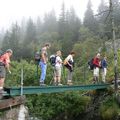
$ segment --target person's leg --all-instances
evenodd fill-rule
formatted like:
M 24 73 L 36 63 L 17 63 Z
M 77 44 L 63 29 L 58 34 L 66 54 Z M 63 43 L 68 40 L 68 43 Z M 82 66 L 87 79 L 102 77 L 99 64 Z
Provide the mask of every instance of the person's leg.
M 5 67 L 4 66 L 0 66 L 0 89 L 2 89 L 3 91 L 4 84 L 6 73 Z
M 58 77 L 57 75 L 58 85 L 62 85 L 61 82 L 61 67 L 58 67 L 58 75 L 57 73 Z
M 56 66 L 54 69 L 54 85 L 57 85 L 57 75 Z
M 107 69 L 105 67 L 102 72 L 102 81 L 105 82 L 107 81 L 105 80 L 106 78 Z
M 41 83 L 45 84 L 44 83 L 46 75 L 47 64 L 45 64 L 42 62 L 40 62 L 41 71 L 40 82 Z
M 3 89 L 4 85 L 4 82 L 5 78 L 0 78 L 0 89 Z
M 97 82 L 96 81 L 96 68 L 94 68 L 93 71 L 93 83 Z
M 106 82 L 106 78 L 107 72 L 107 68 L 104 69 L 105 78 L 105 82 Z
M 96 67 L 96 81 L 98 84 L 99 80 L 99 69 L 100 68 Z
M 104 68 L 102 70 L 102 82 L 105 82 L 105 79 Z
M 68 85 L 72 85 L 72 73 L 68 68 L 68 72 L 67 83 Z
M 6 74 L 6 70 L 4 66 L 0 66 L 0 99 L 2 99 L 3 95 L 2 95 L 4 92 L 4 88 L 3 90 L 5 78 Z
M 93 71 L 93 83 L 99 82 L 99 68 L 97 67 L 95 67 Z

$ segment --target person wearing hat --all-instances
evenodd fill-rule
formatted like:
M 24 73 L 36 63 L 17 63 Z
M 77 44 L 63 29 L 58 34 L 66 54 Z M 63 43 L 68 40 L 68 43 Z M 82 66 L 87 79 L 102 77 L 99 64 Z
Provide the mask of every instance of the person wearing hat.
M 0 92 L 3 91 L 4 83 L 6 75 L 6 68 L 11 75 L 10 66 L 10 57 L 12 56 L 13 52 L 11 49 L 9 49 L 7 50 L 6 51 L 3 55 L 0 56 Z
M 96 53 L 98 54 L 94 57 L 93 62 L 94 67 L 93 72 L 93 82 L 95 83 L 99 81 L 99 70 L 101 66 L 100 57 L 100 53 Z

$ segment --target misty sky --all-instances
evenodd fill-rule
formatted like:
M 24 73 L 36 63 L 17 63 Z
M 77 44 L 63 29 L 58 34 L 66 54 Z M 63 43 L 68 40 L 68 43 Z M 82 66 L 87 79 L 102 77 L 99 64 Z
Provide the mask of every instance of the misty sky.
M 53 9 L 55 10 L 57 17 L 60 13 L 61 5 L 63 2 L 64 1 L 66 8 L 70 9 L 70 6 L 72 6 L 74 7 L 77 14 L 81 19 L 83 19 L 85 10 L 86 10 L 86 7 L 88 0 L 0 0 L 0 29 L 5 28 L 9 28 L 9 27 L 12 23 L 16 21 L 20 22 L 23 17 L 28 18 L 31 16 L 33 18 L 37 17 L 38 16 L 42 16 L 42 18 L 45 12 L 47 13 Z M 101 0 L 91 0 L 93 6 L 93 10 L 95 10 L 96 12 L 98 5 L 99 5 Z

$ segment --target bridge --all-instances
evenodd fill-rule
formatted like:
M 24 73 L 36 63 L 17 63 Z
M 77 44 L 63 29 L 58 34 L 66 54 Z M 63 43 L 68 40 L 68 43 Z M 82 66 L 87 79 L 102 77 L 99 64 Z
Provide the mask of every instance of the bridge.
M 66 86 L 67 85 L 59 86 L 31 86 L 19 87 L 5 88 L 5 91 L 8 93 L 3 95 L 17 96 L 22 95 L 32 94 L 47 93 L 55 93 L 69 91 L 77 91 L 82 90 L 80 91 L 91 90 L 102 89 L 106 88 L 110 86 L 110 84 L 93 84 L 89 85 L 80 85 Z
M 111 84 L 92 84 L 90 85 L 79 85 L 65 86 L 67 85 L 59 86 L 24 86 L 18 87 L 4 88 L 5 94 L 4 92 L 3 97 L 4 99 L 0 101 L 0 108 L 1 110 L 4 109 L 14 106 L 21 105 L 19 104 L 24 104 L 25 102 L 25 95 L 35 94 L 46 93 L 58 93 L 68 91 L 86 91 L 91 90 L 104 89 L 108 88 Z

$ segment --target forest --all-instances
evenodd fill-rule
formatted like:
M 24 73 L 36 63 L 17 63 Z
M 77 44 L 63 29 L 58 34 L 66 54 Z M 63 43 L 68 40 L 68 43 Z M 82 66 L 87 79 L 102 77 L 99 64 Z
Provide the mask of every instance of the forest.
M 13 50 L 13 55 L 11 61 L 11 70 L 12 74 L 7 74 L 5 86 L 8 87 L 16 86 L 20 86 L 21 72 L 21 68 L 23 68 L 24 74 L 24 86 L 38 86 L 39 84 L 40 68 L 37 69 L 37 64 L 34 59 L 35 52 L 40 50 L 45 43 L 50 43 L 51 47 L 48 52 L 48 55 L 55 54 L 57 50 L 62 50 L 62 59 L 64 60 L 71 51 L 75 51 L 76 54 L 74 59 L 75 61 L 75 65 L 73 77 L 73 81 L 74 85 L 92 84 L 93 72 L 88 69 L 88 61 L 96 55 L 96 53 L 100 52 L 102 56 L 106 55 L 108 63 L 108 71 L 106 81 L 109 83 L 114 80 L 114 56 L 112 35 L 111 14 L 109 8 L 109 4 L 106 4 L 104 0 L 102 0 L 99 6 L 96 15 L 92 9 L 92 5 L 91 0 L 89 0 L 83 21 L 77 15 L 75 10 L 72 5 L 70 9 L 66 9 L 64 1 L 61 6 L 61 11 L 58 18 L 53 8 L 49 13 L 45 13 L 43 20 L 39 15 L 36 20 L 31 18 L 27 19 L 24 18 L 20 24 L 16 23 L 13 23 L 10 28 L 5 31 L 0 33 L 0 48 L 3 52 L 9 48 Z M 28 106 L 30 116 L 39 118 L 41 120 L 81 120 L 93 120 L 95 117 L 95 120 L 117 120 L 117 118 L 120 114 L 120 109 L 117 103 L 114 98 L 113 91 L 110 89 L 105 99 L 102 97 L 100 90 L 97 94 L 96 91 L 88 91 L 92 94 L 94 94 L 97 96 L 96 101 L 93 105 L 93 97 L 89 96 L 84 96 L 85 92 L 81 91 L 75 92 L 70 92 L 50 94 L 46 94 L 28 95 L 27 98 L 26 106 Z M 113 0 L 113 13 L 115 24 L 115 29 L 117 48 L 118 63 L 118 67 L 117 71 L 119 76 L 120 70 L 120 0 Z M 52 67 L 48 61 L 46 81 L 45 81 L 48 86 L 50 83 L 53 79 Z M 66 85 L 66 70 L 63 66 L 62 75 L 62 84 Z M 89 108 L 95 108 L 95 104 L 97 107 L 95 110 Z M 99 102 L 100 99 L 100 103 L 98 105 L 96 102 Z

